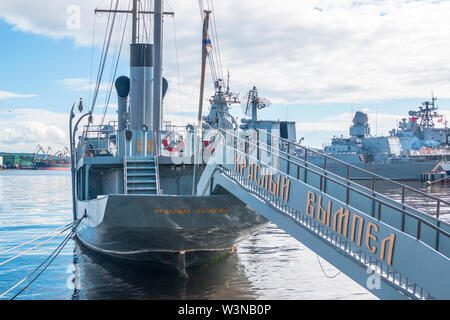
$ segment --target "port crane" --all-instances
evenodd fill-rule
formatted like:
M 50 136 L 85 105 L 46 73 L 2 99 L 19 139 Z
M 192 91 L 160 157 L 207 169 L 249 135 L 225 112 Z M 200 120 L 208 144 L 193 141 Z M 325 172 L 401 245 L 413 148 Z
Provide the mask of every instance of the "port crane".
M 45 149 L 42 145 L 38 144 L 35 149 L 33 153 L 33 162 L 36 162 L 40 154 L 44 155 L 43 156 L 43 160 L 54 160 L 52 159 L 56 158 L 59 160 L 66 158 L 70 155 L 70 153 L 67 147 L 62 148 L 64 149 L 59 150 L 53 154 L 53 149 L 49 146 Z

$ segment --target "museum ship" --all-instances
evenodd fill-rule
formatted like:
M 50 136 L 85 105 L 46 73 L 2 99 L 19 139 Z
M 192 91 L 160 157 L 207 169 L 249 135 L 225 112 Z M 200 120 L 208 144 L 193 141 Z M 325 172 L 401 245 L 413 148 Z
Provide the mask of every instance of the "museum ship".
M 118 77 L 115 82 L 118 102 L 117 120 L 98 125 L 93 123 L 93 110 L 95 106 L 95 98 L 89 111 L 80 116 L 75 124 L 75 106 L 82 112 L 84 104 L 80 98 L 73 106 L 70 116 L 70 142 L 72 158 L 73 210 L 74 220 L 80 221 L 76 228 L 76 235 L 83 245 L 98 252 L 112 256 L 135 261 L 154 262 L 178 269 L 181 274 L 185 274 L 186 267 L 210 261 L 234 251 L 236 244 L 266 225 L 268 221 L 251 208 L 224 190 L 217 190 L 212 195 L 200 196 L 196 192 L 198 181 L 206 162 L 202 156 L 208 148 L 210 153 L 217 129 L 239 130 L 235 121 L 227 112 L 231 104 L 238 101 L 237 95 L 231 94 L 222 79 L 214 78 L 214 96 L 210 99 L 211 109 L 209 116 L 202 117 L 203 90 L 206 60 L 212 45 L 208 33 L 210 10 L 202 11 L 203 24 L 202 49 L 202 67 L 198 123 L 177 127 L 169 124 L 162 126 L 162 107 L 169 83 L 162 75 L 163 41 L 163 15 L 174 15 L 163 11 L 163 0 L 154 0 L 154 11 L 144 7 L 144 1 L 133 0 L 132 10 L 118 10 L 117 6 L 108 10 L 97 9 L 96 12 L 108 12 L 111 22 L 119 14 L 129 14 L 132 18 L 132 42 L 130 46 L 130 75 Z M 145 30 L 148 26 L 137 28 L 145 15 L 153 15 L 153 30 Z M 154 35 L 153 43 L 141 42 L 144 33 Z M 87 118 L 89 123 L 78 133 L 78 125 Z M 110 37 L 113 28 L 109 26 L 106 38 Z M 196 155 L 196 146 L 201 150 Z M 98 91 L 100 75 L 96 86 Z

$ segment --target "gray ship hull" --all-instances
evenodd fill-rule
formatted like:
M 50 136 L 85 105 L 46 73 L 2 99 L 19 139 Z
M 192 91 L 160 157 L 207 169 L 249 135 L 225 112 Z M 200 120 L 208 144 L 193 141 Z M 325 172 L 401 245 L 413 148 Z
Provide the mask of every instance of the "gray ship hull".
M 77 218 L 81 218 L 86 213 L 87 217 L 77 227 L 77 237 L 86 246 L 98 252 L 129 260 L 161 263 L 170 266 L 177 267 L 179 263 L 179 255 L 183 255 L 183 263 L 186 267 L 211 260 L 230 251 L 239 242 L 266 225 L 268 221 L 243 203 L 230 195 L 218 195 L 197 197 L 189 196 L 149 195 L 118 195 L 100 196 L 96 199 L 85 201 L 77 201 Z
M 403 163 L 376 164 L 369 164 L 357 165 L 364 169 L 372 172 L 381 176 L 394 180 L 420 180 L 422 173 L 432 170 L 437 163 L 437 162 L 408 162 Z M 368 177 L 361 173 L 356 173 L 355 171 L 354 175 L 361 180 L 363 178 L 368 179 Z
M 431 170 L 435 167 L 438 161 L 428 161 L 418 162 L 379 163 L 348 162 L 353 165 L 376 174 L 393 180 L 421 180 L 421 174 Z M 345 177 L 347 173 L 347 169 L 345 165 L 331 160 L 327 164 L 327 169 L 332 172 Z M 356 169 L 350 169 L 350 177 L 353 179 L 371 179 L 370 175 Z M 319 160 L 314 159 L 310 161 L 319 167 L 323 167 L 323 158 Z M 331 156 L 339 159 L 339 156 L 333 155 Z

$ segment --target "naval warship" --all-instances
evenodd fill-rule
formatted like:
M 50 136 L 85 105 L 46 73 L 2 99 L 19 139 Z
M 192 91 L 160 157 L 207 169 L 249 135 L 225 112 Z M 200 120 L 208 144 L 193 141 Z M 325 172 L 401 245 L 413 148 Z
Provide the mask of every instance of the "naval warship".
M 228 111 L 232 103 L 238 102 L 238 95 L 230 93 L 229 85 L 225 88 L 223 79 L 213 78 L 215 91 L 211 99 L 210 115 L 202 117 L 203 90 L 206 60 L 212 45 L 208 32 L 210 10 L 203 11 L 203 36 L 198 38 L 202 44 L 202 67 L 198 123 L 185 125 L 181 127 L 172 125 L 167 121 L 164 126 L 162 109 L 169 82 L 162 76 L 163 40 L 163 16 L 174 14 L 163 10 L 163 0 L 154 0 L 154 8 L 145 8 L 145 1 L 133 0 L 132 10 L 118 10 L 117 6 L 106 10 L 96 8 L 96 12 L 108 12 L 111 21 L 119 14 L 130 14 L 132 18 L 132 42 L 130 46 L 130 75 L 119 76 L 115 82 L 118 102 L 117 119 L 106 124 L 94 124 L 93 113 L 95 98 L 89 111 L 79 116 L 75 123 L 75 106 L 83 112 L 83 99 L 75 101 L 70 114 L 70 143 L 72 159 L 73 215 L 78 222 L 75 235 L 83 245 L 93 250 L 107 255 L 140 262 L 153 262 L 177 269 L 182 275 L 186 275 L 186 268 L 193 265 L 204 263 L 233 252 L 237 243 L 268 224 L 268 220 L 224 190 L 219 190 L 212 195 L 204 196 L 197 195 L 196 188 L 206 160 L 196 161 L 195 147 L 200 145 L 200 155 L 208 148 L 210 153 L 214 134 L 208 135 L 215 128 L 238 130 L 237 123 Z M 150 26 L 138 26 L 144 15 L 153 15 L 153 30 L 144 30 Z M 144 33 L 154 35 L 153 43 L 142 42 Z M 88 123 L 78 133 L 78 126 L 87 119 Z M 195 144 L 199 135 L 202 143 Z M 114 29 L 109 26 L 107 33 Z
M 437 112 L 438 108 L 435 102 L 436 98 L 432 97 L 432 101 L 426 101 L 416 110 L 409 111 L 408 118 L 401 119 L 397 129 L 392 129 L 387 136 L 371 136 L 367 113 L 358 110 L 354 116 L 349 137 L 334 137 L 329 145 L 325 146 L 321 152 L 329 155 L 338 160 L 346 162 L 390 179 L 403 180 L 420 180 L 422 173 L 429 171 L 435 167 L 438 163 L 450 160 L 449 137 L 449 131 L 447 127 L 447 121 Z M 336 161 L 328 164 L 328 169 L 340 175 L 345 175 L 346 167 Z M 359 179 L 366 179 L 371 177 L 358 170 L 352 170 L 350 178 Z M 311 155 L 308 159 L 319 166 L 323 161 L 322 157 Z M 437 128 L 437 124 L 441 124 L 441 128 Z

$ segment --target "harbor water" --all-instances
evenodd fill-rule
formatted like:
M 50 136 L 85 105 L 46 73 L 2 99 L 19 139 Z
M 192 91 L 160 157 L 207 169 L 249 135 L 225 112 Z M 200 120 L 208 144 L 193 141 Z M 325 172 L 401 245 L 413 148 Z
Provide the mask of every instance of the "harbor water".
M 377 298 L 284 232 L 272 224 L 239 244 L 237 253 L 214 263 L 190 269 L 188 280 L 179 279 L 176 272 L 168 271 L 156 265 L 129 263 L 95 253 L 84 247 L 74 239 L 70 240 L 53 262 L 17 299 L 155 299 L 363 299 Z M 72 218 L 70 171 L 0 170 L 0 253 L 8 249 L 71 222 Z M 64 238 L 65 234 L 53 239 L 29 253 L 0 266 L 0 295 L 25 277 L 44 261 Z M 435 184 L 426 190 L 419 182 L 407 182 L 408 185 L 422 189 L 446 200 L 450 199 L 447 184 Z M 29 245 L 3 254 L 0 258 L 0 263 L 32 247 Z M 34 275 L 2 298 L 10 299 L 34 277 Z M 409 196 L 408 201 L 420 206 L 420 199 Z M 377 184 L 377 190 L 383 190 L 383 184 Z M 450 217 L 444 210 L 443 219 Z M 392 192 L 387 185 L 384 192 Z

